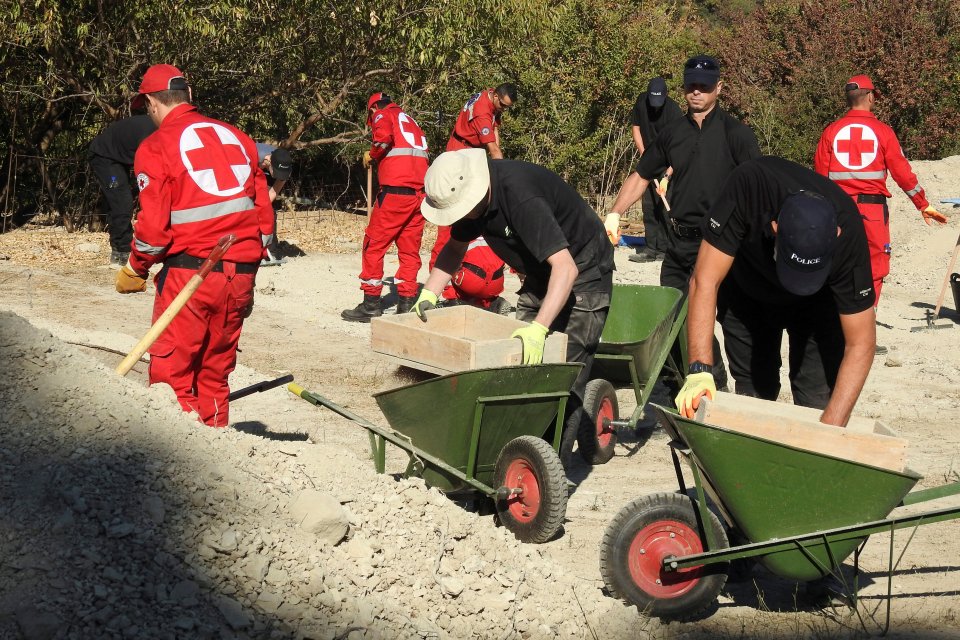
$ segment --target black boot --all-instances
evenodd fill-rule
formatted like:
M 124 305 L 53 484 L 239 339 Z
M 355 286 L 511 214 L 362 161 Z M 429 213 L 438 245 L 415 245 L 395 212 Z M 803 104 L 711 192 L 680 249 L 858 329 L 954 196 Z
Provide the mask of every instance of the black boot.
M 408 313 L 412 310 L 417 298 L 414 296 L 408 297 L 400 296 L 397 304 L 395 313 L 398 314 Z
M 344 320 L 358 322 L 369 323 L 372 318 L 382 316 L 382 311 L 380 305 L 380 296 L 365 294 L 363 302 L 358 305 L 353 309 L 342 311 L 341 316 Z

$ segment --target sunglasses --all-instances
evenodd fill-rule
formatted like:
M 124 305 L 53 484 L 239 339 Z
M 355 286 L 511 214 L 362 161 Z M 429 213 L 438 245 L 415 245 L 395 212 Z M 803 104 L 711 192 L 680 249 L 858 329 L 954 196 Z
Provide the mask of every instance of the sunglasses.
M 700 59 L 694 59 L 687 62 L 684 67 L 685 70 L 700 70 L 719 71 L 719 66 L 714 62 L 710 60 Z
M 858 82 L 850 82 L 845 85 L 845 91 L 848 92 L 857 90 L 861 88 Z M 870 89 L 875 94 L 880 93 L 875 89 Z

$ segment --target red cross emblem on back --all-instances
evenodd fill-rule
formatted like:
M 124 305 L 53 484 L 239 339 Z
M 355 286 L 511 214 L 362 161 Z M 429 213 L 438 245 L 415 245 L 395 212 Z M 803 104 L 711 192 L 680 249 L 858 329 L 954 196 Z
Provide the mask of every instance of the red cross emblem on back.
M 877 155 L 878 149 L 878 141 L 876 135 L 872 129 L 866 126 L 850 124 L 844 127 L 835 136 L 833 145 L 835 154 L 840 163 L 850 169 L 860 169 L 871 163 Z
M 188 150 L 186 154 L 194 171 L 212 170 L 219 191 L 225 191 L 242 186 L 231 166 L 236 165 L 245 165 L 249 162 L 240 144 L 224 143 L 213 126 L 196 127 L 195 132 L 201 143 L 199 148 Z

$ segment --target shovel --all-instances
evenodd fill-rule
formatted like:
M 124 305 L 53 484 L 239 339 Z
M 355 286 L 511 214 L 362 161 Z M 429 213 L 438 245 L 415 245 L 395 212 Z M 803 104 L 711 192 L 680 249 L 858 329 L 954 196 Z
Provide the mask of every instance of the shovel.
M 920 331 L 930 329 L 943 329 L 950 328 L 954 325 L 939 325 L 935 324 L 935 320 L 939 318 L 940 311 L 944 300 L 948 284 L 959 254 L 960 254 L 960 237 L 959 235 L 956 244 L 946 272 L 944 280 L 940 291 L 935 309 L 931 312 L 928 308 L 925 313 L 925 325 L 910 328 L 912 332 Z M 941 202 L 954 204 L 955 207 L 960 205 L 960 199 L 941 200 Z
M 205 278 L 236 240 L 236 235 L 230 234 L 221 238 L 216 246 L 198 270 L 191 278 L 169 306 L 154 323 L 133 349 L 115 369 L 118 374 L 124 377 L 159 337 L 189 300 L 202 283 Z

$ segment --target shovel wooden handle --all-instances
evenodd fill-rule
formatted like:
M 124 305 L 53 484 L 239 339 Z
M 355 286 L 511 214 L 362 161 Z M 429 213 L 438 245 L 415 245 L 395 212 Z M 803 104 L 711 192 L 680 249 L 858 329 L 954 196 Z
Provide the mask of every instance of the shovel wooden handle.
M 372 166 L 367 167 L 367 187 L 366 191 L 367 205 L 367 215 L 369 216 L 372 211 Z
M 666 197 L 665 193 L 658 193 L 658 194 L 662 201 L 667 212 L 672 211 Z M 654 184 L 657 190 L 660 186 L 660 181 L 654 178 Z
M 958 253 L 960 253 L 960 236 L 958 236 L 957 242 L 947 269 L 934 312 L 934 317 L 938 319 L 940 310 L 942 306 L 949 281 L 958 257 Z M 960 312 L 960 308 L 956 311 Z
M 210 272 L 236 240 L 236 235 L 230 234 L 221 238 L 216 246 L 198 270 L 190 279 L 173 301 L 154 323 L 133 349 L 115 369 L 118 374 L 125 376 L 134 365 L 160 336 L 199 287 Z

